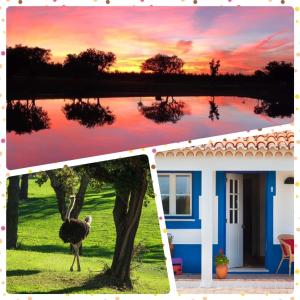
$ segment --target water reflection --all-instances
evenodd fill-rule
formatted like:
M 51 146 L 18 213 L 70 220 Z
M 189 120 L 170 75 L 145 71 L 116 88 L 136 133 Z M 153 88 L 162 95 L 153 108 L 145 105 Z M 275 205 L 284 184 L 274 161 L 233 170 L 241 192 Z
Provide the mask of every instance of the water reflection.
M 88 128 L 93 128 L 97 126 L 111 125 L 115 122 L 115 117 L 111 110 L 107 107 L 101 106 L 99 97 L 98 99 L 97 97 L 95 102 L 90 102 L 90 99 L 83 100 L 81 97 L 77 99 L 72 99 L 72 103 L 66 103 L 62 109 L 65 115 L 68 120 L 76 120 L 82 125 Z
M 8 101 L 7 106 L 7 132 L 14 132 L 17 134 L 22 134 L 36 132 L 41 130 L 50 128 L 50 119 L 47 112 L 40 106 L 37 106 L 35 100 L 30 100 L 22 101 L 17 100 L 13 101 Z
M 291 117 L 293 114 L 293 102 L 291 101 L 285 101 L 280 98 L 278 99 L 274 99 L 268 100 L 258 99 L 257 102 L 256 106 L 254 108 L 254 113 L 257 114 L 265 115 L 272 118 L 276 118 L 281 117 L 279 118 Z
M 290 102 L 285 99 L 280 101 L 260 100 L 243 97 L 221 96 L 155 97 L 151 96 L 140 99 L 136 97 L 127 97 L 92 99 L 50 99 L 23 101 L 10 101 L 7 105 L 7 168 L 12 169 L 62 161 L 135 149 L 229 133 L 290 123 L 293 115 L 293 97 Z
M 185 102 L 181 101 L 176 101 L 173 96 L 168 96 L 164 99 L 160 96 L 155 96 L 155 102 L 148 105 L 144 105 L 141 99 L 138 103 L 138 109 L 142 115 L 158 124 L 161 123 L 171 122 L 174 123 L 178 122 L 184 115 Z
M 209 119 L 211 119 L 211 121 L 218 120 L 220 119 L 219 107 L 218 106 L 215 102 L 215 96 L 211 96 L 211 100 L 209 102 L 210 109 L 209 112 Z

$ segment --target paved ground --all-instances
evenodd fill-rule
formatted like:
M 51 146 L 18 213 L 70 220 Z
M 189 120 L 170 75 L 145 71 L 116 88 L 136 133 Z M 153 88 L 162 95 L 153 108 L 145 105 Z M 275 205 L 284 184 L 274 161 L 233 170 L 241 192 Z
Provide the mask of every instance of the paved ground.
M 201 276 L 192 274 L 184 274 L 176 277 L 176 285 L 179 294 L 251 294 L 249 293 L 258 294 L 288 294 L 293 292 L 294 283 L 293 276 L 268 274 L 229 274 L 227 278 L 223 280 L 215 279 L 213 281 L 212 288 L 201 288 Z
M 273 289 L 267 288 L 208 288 L 196 288 L 182 289 L 178 288 L 177 290 L 179 294 L 242 294 L 240 295 L 247 294 L 289 294 L 293 293 L 293 288 L 291 289 L 281 288 L 283 289 L 277 288 Z

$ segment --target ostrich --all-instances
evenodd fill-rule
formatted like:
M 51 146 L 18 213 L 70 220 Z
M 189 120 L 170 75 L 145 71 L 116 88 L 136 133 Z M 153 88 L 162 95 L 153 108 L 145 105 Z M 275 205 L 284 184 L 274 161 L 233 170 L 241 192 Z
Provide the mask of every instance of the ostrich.
M 71 266 L 70 271 L 73 271 L 73 267 L 76 259 L 77 259 L 77 271 L 81 271 L 79 256 L 79 250 L 83 240 L 86 238 L 89 233 L 91 226 L 92 220 L 92 216 L 87 216 L 84 221 L 70 218 L 71 211 L 73 210 L 76 198 L 72 195 L 70 198 L 70 204 L 67 210 L 65 219 L 64 223 L 60 226 L 59 236 L 63 241 L 65 243 L 70 243 L 74 250 L 74 258 Z

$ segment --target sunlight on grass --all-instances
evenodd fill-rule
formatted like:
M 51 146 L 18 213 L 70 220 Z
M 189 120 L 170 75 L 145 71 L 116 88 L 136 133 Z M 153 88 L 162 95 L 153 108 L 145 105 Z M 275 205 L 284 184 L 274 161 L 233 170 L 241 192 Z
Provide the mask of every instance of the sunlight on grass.
M 85 198 L 85 203 L 81 213 L 80 220 L 90 213 L 93 217 L 92 231 L 83 244 L 83 254 L 81 258 L 82 271 L 71 273 L 69 269 L 73 258 L 69 253 L 69 245 L 65 244 L 59 239 L 58 232 L 62 222 L 60 218 L 54 193 L 48 181 L 41 188 L 30 179 L 29 192 L 29 200 L 22 202 L 20 206 L 19 235 L 18 233 L 19 250 L 7 250 L 7 293 L 121 293 L 117 290 L 109 287 L 101 287 L 101 282 L 95 287 L 95 279 L 106 265 L 110 265 L 114 250 L 115 232 L 112 213 L 114 202 L 114 190 L 106 185 L 100 193 L 88 191 Z M 143 209 L 140 225 L 137 234 L 135 244 L 142 243 L 149 252 L 143 253 L 143 263 L 133 270 L 133 277 L 134 289 L 125 293 L 149 293 L 153 294 L 168 293 L 169 287 L 164 254 L 162 248 L 161 236 L 158 224 L 155 202 L 152 198 L 149 205 Z

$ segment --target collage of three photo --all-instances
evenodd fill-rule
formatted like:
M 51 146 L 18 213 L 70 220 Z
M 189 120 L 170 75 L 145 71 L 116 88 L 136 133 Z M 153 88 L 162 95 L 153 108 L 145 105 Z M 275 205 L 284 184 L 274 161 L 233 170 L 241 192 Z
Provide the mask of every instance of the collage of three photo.
M 278 3 L 232 3 L 219 0 L 216 6 L 195 3 L 160 6 L 155 2 L 123 5 L 82 1 L 77 6 L 69 0 L 40 3 L 10 0 L 4 12 L 1 55 L 1 86 L 7 103 L 2 108 L 3 120 L 1 126 L 7 133 L 1 141 L 1 167 L 6 166 L 1 178 L 1 211 L 0 264 L 1 292 L 7 298 L 32 300 L 53 295 L 63 298 L 74 294 L 95 295 L 109 299 L 151 297 L 194 299 L 218 299 L 226 294 L 252 299 L 253 295 L 296 300 L 299 269 L 293 253 L 297 247 L 297 188 L 299 184 L 295 170 L 297 139 L 297 91 L 296 79 L 299 42 L 296 37 L 300 15 L 300 7 Z

